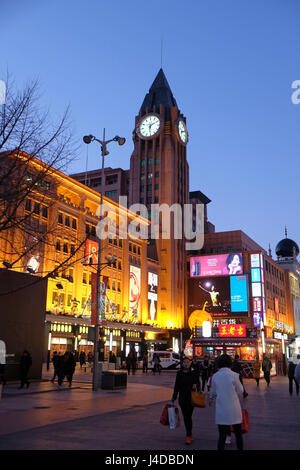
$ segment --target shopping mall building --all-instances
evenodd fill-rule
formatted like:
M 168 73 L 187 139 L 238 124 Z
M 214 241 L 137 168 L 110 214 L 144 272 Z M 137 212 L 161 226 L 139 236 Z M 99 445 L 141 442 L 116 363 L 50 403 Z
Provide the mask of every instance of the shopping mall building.
M 276 248 L 278 259 L 276 260 L 242 231 L 232 231 L 230 232 L 210 233 L 205 235 L 204 249 L 199 253 L 189 257 L 188 263 L 189 279 L 189 324 L 193 332 L 191 343 L 194 354 L 200 356 L 206 355 L 215 356 L 218 351 L 232 355 L 238 354 L 244 363 L 245 374 L 251 376 L 251 364 L 258 354 L 261 360 L 264 353 L 268 354 L 273 364 L 272 373 L 285 373 L 285 359 L 290 357 L 293 353 L 289 346 L 295 339 L 295 323 L 294 300 L 290 281 L 291 272 L 279 262 L 282 253 Z M 210 330 L 208 321 L 212 325 Z M 294 255 L 290 252 L 285 254 Z

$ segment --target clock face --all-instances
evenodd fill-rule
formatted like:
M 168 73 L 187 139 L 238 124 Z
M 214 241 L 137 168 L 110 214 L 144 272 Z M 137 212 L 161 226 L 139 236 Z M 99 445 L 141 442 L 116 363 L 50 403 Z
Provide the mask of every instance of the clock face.
M 178 133 L 179 137 L 182 142 L 182 143 L 186 144 L 188 140 L 188 134 L 186 126 L 183 120 L 180 119 L 178 123 Z
M 138 125 L 137 130 L 138 135 L 143 138 L 150 138 L 157 134 L 160 129 L 161 123 L 160 118 L 156 115 L 153 114 L 145 116 Z

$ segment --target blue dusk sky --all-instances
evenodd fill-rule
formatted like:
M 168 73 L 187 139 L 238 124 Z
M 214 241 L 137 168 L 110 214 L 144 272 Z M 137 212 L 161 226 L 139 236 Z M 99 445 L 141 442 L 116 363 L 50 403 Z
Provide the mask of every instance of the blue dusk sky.
M 291 102 L 293 80 L 300 80 L 300 0 L 159 0 L 144 2 L 133 0 L 50 0 L 0 0 L 0 33 L 1 47 L 0 80 L 8 69 L 20 87 L 28 80 L 39 78 L 43 105 L 49 106 L 54 119 L 70 104 L 74 135 L 81 143 L 83 135 L 91 133 L 101 138 L 105 126 L 108 138 L 118 134 L 127 138 L 126 146 L 121 147 L 111 144 L 106 166 L 128 168 L 133 147 L 132 136 L 136 115 L 161 65 L 161 42 L 163 38 L 163 68 L 179 107 L 186 117 L 190 140 L 187 151 L 190 170 L 190 190 L 202 190 L 212 201 L 208 208 L 209 218 L 219 231 L 242 229 L 266 249 L 270 243 L 274 253 L 275 244 L 284 236 L 284 226 L 288 226 L 288 236 L 300 243 L 299 182 L 300 106 Z M 68 169 L 68 173 L 85 171 L 87 146 L 80 143 L 80 153 Z M 100 167 L 99 147 L 93 143 L 89 148 L 88 170 Z

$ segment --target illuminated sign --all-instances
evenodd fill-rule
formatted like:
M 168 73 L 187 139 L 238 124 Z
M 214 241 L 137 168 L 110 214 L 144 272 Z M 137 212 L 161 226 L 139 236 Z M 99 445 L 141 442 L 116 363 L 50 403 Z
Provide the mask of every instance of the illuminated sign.
M 252 282 L 260 282 L 261 280 L 261 275 L 260 271 L 262 271 L 258 268 L 255 268 L 251 269 L 251 272 Z
M 251 268 L 256 268 L 260 267 L 260 254 L 251 254 Z
M 247 275 L 242 276 L 233 276 L 211 277 L 189 280 L 189 303 L 193 311 L 196 310 L 204 311 L 209 313 L 213 316 L 232 316 L 237 314 L 241 316 L 247 316 L 248 314 Z
M 215 276 L 230 275 L 243 274 L 243 259 L 241 253 L 232 253 L 228 254 L 193 257 L 190 260 L 190 277 L 198 277 Z
M 255 297 L 261 297 L 262 295 L 262 290 L 261 283 L 252 283 L 252 296 Z
M 97 273 L 92 273 L 91 276 L 91 324 L 96 326 L 97 320 Z M 106 289 L 108 281 L 108 276 L 103 276 L 100 283 L 99 296 L 100 294 L 99 301 L 100 299 L 99 306 L 99 314 L 101 320 L 106 319 L 105 312 Z
M 148 318 L 153 321 L 157 319 L 157 298 L 158 280 L 158 276 L 156 273 L 148 272 Z
M 260 327 L 262 320 L 263 322 L 262 313 L 258 312 L 255 312 L 254 311 L 253 316 L 254 327 Z
M 256 312 L 262 312 L 263 310 L 262 298 L 260 297 L 255 297 L 252 299 L 253 303 L 253 311 Z
M 234 325 L 220 325 L 219 328 L 219 336 L 222 337 L 246 337 L 246 325 L 244 324 L 238 324 Z
M 270 338 L 274 337 L 272 335 L 272 328 L 267 326 L 265 326 L 264 329 L 266 338 Z
M 96 265 L 98 262 L 98 242 L 91 240 L 87 239 L 85 245 L 85 259 L 83 263 L 84 264 L 91 264 Z
M 140 309 L 141 287 L 141 268 L 131 265 L 130 266 L 130 271 L 129 294 L 129 310 L 130 316 L 134 319 L 138 320 L 140 315 Z
M 247 276 L 245 275 L 243 276 L 231 276 L 230 279 L 231 304 L 231 312 L 248 312 L 248 306 L 247 283 Z

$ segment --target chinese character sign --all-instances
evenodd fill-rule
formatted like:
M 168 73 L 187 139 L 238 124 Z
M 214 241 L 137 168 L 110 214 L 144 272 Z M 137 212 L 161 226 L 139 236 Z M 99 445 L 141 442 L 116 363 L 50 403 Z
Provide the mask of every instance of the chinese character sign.
M 219 336 L 222 337 L 246 337 L 246 325 L 244 324 L 236 324 L 232 325 L 220 325 L 219 328 Z
M 91 281 L 91 324 L 96 326 L 97 320 L 97 274 L 92 272 Z M 105 319 L 105 307 L 106 289 L 108 278 L 107 276 L 103 276 L 101 283 L 100 281 L 99 298 L 99 305 L 98 320 L 100 315 L 100 319 L 103 320 Z

